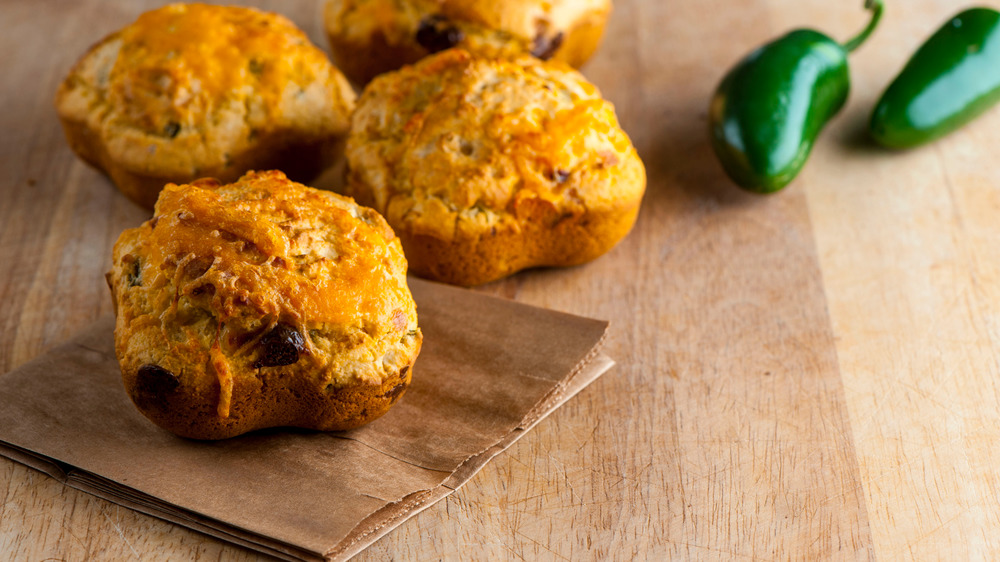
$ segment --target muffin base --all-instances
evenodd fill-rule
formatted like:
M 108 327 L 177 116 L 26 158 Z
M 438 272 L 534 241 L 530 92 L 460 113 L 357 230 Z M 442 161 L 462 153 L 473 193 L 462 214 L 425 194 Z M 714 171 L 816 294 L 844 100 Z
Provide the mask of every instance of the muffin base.
M 120 192 L 139 205 L 152 210 L 161 190 L 168 183 L 188 183 L 204 177 L 216 178 L 223 183 L 229 183 L 237 180 L 249 170 L 281 169 L 292 181 L 309 182 L 342 157 L 345 140 L 341 139 L 300 142 L 293 141 L 280 134 L 273 134 L 265 138 L 252 149 L 232 155 L 226 165 L 206 168 L 195 174 L 183 175 L 159 174 L 152 172 L 139 172 L 118 164 L 108 152 L 105 144 L 96 131 L 85 122 L 72 119 L 60 118 L 69 145 L 74 152 L 85 161 L 109 177 Z
M 200 392 L 182 386 L 169 390 L 152 386 L 138 374 L 138 368 L 122 368 L 124 386 L 132 401 L 143 415 L 160 427 L 182 437 L 201 440 L 216 440 L 229 438 L 262 428 L 279 427 L 294 427 L 324 431 L 348 430 L 365 424 L 383 415 L 404 394 L 412 379 L 412 367 L 416 357 L 415 353 L 409 364 L 385 379 L 381 385 L 363 384 L 318 388 L 289 371 L 278 368 L 264 368 L 254 377 L 239 377 L 234 381 L 233 398 L 228 417 L 220 417 L 217 410 L 220 391 L 218 385 Z
M 593 260 L 607 252 L 628 234 L 635 222 L 639 211 L 639 201 L 623 202 L 619 208 L 588 212 L 576 217 L 557 218 L 553 225 L 543 216 L 536 216 L 515 227 L 475 232 L 457 232 L 453 240 L 446 240 L 434 235 L 414 232 L 401 225 L 395 230 L 401 241 L 412 273 L 424 278 L 462 286 L 476 286 L 506 277 L 524 269 L 539 267 L 555 267 L 579 265 Z

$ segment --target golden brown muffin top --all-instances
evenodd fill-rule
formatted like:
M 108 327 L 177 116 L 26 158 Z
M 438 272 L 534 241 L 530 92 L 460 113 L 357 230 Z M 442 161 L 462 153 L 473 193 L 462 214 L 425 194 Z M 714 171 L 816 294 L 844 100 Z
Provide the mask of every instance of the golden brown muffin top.
M 582 216 L 588 206 L 641 196 L 642 182 L 616 181 L 621 176 L 642 174 L 642 166 L 627 135 L 619 128 L 613 107 L 583 76 L 566 65 L 525 56 L 517 60 L 483 58 L 453 48 L 373 80 L 362 95 L 353 118 L 347 151 L 350 166 L 349 187 L 356 196 L 370 190 L 375 208 L 382 211 L 391 224 L 407 224 L 416 229 L 446 239 L 463 227 L 511 225 L 531 214 L 535 205 L 549 206 L 565 216 Z
M 132 24 L 121 31 L 122 46 L 110 76 L 109 100 L 126 108 L 125 116 L 135 125 L 154 132 L 166 131 L 175 124 L 193 126 L 226 97 L 254 98 L 266 114 L 274 113 L 289 84 L 305 86 L 319 78 L 317 70 L 328 63 L 324 53 L 311 44 L 305 34 L 283 16 L 250 8 L 191 4 L 172 4 L 143 14 Z
M 376 30 L 394 44 L 407 42 L 415 29 L 441 18 L 457 24 L 467 40 L 462 46 L 469 48 L 486 48 L 506 52 L 514 49 L 518 52 L 531 52 L 546 59 L 558 46 L 559 36 L 587 19 L 605 17 L 611 9 L 611 0 L 523 0 L 505 1 L 483 0 L 330 0 L 326 6 L 325 20 L 328 31 L 349 39 L 355 36 L 360 39 L 370 35 Z M 432 52 L 442 49 L 430 48 Z

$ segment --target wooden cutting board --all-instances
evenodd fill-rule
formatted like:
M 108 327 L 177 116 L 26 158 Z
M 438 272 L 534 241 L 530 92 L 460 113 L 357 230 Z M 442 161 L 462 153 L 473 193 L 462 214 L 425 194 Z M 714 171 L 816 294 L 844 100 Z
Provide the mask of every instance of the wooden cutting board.
M 1000 557 L 999 463 L 1000 283 L 1000 109 L 937 144 L 903 154 L 873 148 L 863 135 L 867 115 L 881 91 L 920 42 L 962 6 L 947 0 L 889 1 L 881 30 L 851 58 L 854 86 L 849 104 L 824 134 L 802 176 L 784 192 L 765 197 L 742 193 L 724 177 L 707 144 L 706 102 L 723 72 L 750 49 L 796 26 L 816 27 L 839 39 L 853 35 L 867 20 L 860 1 L 786 0 L 618 0 L 604 46 L 584 71 L 612 101 L 647 165 L 650 185 L 633 234 L 608 255 L 582 268 L 530 272 L 478 289 L 516 300 L 612 321 L 606 352 L 620 364 L 488 466 L 461 491 L 412 519 L 359 557 L 363 559 L 757 559 L 986 559 Z M 85 48 L 159 2 L 5 0 L 0 6 L 0 303 L 0 373 L 28 361 L 111 309 L 102 277 L 116 235 L 147 216 L 69 152 L 52 107 L 52 96 L 63 75 Z M 0 459 L 0 552 L 13 559 L 253 559 L 256 555 L 71 490 L 12 462 Z M 319 1 L 249 2 L 287 14 L 323 46 Z

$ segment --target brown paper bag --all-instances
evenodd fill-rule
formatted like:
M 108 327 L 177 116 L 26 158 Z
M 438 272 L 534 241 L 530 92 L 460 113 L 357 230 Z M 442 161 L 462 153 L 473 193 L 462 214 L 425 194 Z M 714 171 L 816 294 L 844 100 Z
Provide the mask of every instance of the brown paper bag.
M 407 519 L 460 487 L 493 457 L 614 364 L 597 350 L 608 324 L 498 299 L 464 290 L 413 279 L 411 283 L 425 340 L 409 390 L 388 414 L 366 426 L 349 432 L 327 433 L 289 429 L 266 430 L 219 442 L 201 442 L 178 438 L 153 425 L 136 411 L 123 389 L 113 351 L 112 318 L 101 319 L 79 337 L 0 378 L 0 454 L 43 471 L 67 484 L 111 501 L 274 556 L 289 559 L 347 559 Z

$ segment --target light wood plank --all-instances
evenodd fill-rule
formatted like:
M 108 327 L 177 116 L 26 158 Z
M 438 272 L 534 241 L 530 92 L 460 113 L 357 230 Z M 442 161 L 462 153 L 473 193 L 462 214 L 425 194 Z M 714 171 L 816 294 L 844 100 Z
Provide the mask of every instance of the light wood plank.
M 1000 173 L 991 162 L 1000 126 L 1000 113 L 994 111 L 962 132 L 929 146 L 901 154 L 872 147 L 862 136 L 870 111 L 884 88 L 920 42 L 961 7 L 945 0 L 925 0 L 890 7 L 880 32 L 854 56 L 855 96 L 841 119 L 832 127 L 827 149 L 819 151 L 807 187 L 848 404 L 876 552 L 883 559 L 993 559 L 1000 550 L 1000 507 L 996 502 L 1000 457 L 994 445 L 1000 437 L 997 318 L 1000 307 L 998 244 L 1000 240 Z

